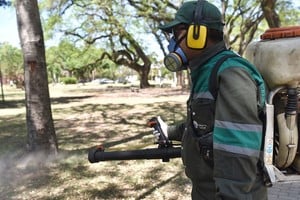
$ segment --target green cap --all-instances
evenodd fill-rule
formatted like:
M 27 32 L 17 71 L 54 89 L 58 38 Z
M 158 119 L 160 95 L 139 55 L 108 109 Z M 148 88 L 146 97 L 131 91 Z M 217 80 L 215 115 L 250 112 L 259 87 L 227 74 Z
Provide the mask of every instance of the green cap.
M 183 3 L 175 15 L 175 19 L 172 21 L 164 25 L 157 27 L 163 31 L 168 32 L 172 32 L 172 28 L 177 25 L 180 24 L 187 24 L 189 25 L 194 23 L 194 15 L 195 9 L 197 5 L 197 1 L 190 1 Z M 203 1 L 202 8 L 202 19 L 199 23 L 207 26 L 208 28 L 223 31 L 224 24 L 222 18 L 222 16 L 218 8 L 212 4 L 206 1 Z

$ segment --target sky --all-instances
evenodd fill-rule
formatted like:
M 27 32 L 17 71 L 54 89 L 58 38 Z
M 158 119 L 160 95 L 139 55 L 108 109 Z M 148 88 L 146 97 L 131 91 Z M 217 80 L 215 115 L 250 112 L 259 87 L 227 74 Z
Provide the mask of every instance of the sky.
M 5 7 L 5 8 L 0 7 L 0 43 L 7 42 L 14 46 L 19 47 L 19 38 L 18 34 L 16 18 L 15 9 L 13 8 L 9 8 Z
M 15 10 L 13 7 L 7 8 L 8 7 L 4 8 L 1 7 L 0 10 L 0 43 L 7 42 L 12 45 L 16 47 L 20 47 L 18 32 L 17 28 L 16 15 Z M 299 6 L 300 6 L 300 1 L 298 0 L 293 0 L 296 5 Z M 47 43 L 46 41 L 46 45 L 47 47 Z

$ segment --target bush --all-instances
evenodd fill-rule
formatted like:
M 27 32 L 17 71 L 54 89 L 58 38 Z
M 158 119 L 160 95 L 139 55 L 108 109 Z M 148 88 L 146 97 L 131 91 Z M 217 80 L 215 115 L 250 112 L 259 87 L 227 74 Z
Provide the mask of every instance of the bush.
M 64 84 L 76 84 L 77 83 L 77 79 L 74 77 L 66 77 L 61 79 Z

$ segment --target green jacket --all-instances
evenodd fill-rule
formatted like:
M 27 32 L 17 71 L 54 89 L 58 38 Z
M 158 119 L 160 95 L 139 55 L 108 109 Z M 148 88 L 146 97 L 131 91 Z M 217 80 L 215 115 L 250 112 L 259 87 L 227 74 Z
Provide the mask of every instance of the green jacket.
M 223 197 L 243 199 L 247 199 L 247 195 L 255 190 L 253 187 L 259 172 L 258 164 L 261 153 L 262 137 L 262 124 L 258 114 L 263 107 L 264 103 L 265 95 L 264 81 L 254 66 L 244 59 L 240 57 L 229 58 L 222 64 L 218 72 L 218 90 L 217 99 L 209 106 L 203 107 L 207 102 L 211 102 L 214 98 L 209 91 L 208 86 L 211 71 L 217 61 L 226 54 L 234 54 L 232 51 L 224 49 L 225 45 L 220 43 L 205 52 L 203 56 L 190 62 L 191 70 L 191 78 L 193 86 L 191 90 L 191 95 L 188 103 L 187 122 L 169 127 L 168 132 L 170 140 L 182 140 L 182 157 L 186 170 L 187 174 L 192 180 L 195 172 L 189 172 L 199 161 L 190 155 L 197 153 L 197 149 L 196 145 L 191 145 L 191 138 L 197 139 L 202 135 L 211 132 L 213 137 L 212 145 L 213 151 L 213 176 L 219 195 Z M 211 109 L 215 111 L 214 116 L 210 117 L 207 113 Z M 212 121 L 211 126 L 208 121 Z

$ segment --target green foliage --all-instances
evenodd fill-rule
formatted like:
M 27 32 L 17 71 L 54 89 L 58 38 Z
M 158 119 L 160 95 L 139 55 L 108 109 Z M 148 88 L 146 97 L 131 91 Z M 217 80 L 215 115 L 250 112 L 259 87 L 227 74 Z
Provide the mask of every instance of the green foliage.
M 157 29 L 158 25 L 165 23 L 173 18 L 176 11 L 184 0 L 166 0 L 132 1 L 126 0 L 118 1 L 114 0 L 94 1 L 82 1 L 44 0 L 39 2 L 43 10 L 43 16 L 47 16 L 45 22 L 46 36 L 51 37 L 58 31 L 64 34 L 60 42 L 59 46 L 50 53 L 48 61 L 48 68 L 50 77 L 56 82 L 58 74 L 67 73 L 79 79 L 91 79 L 91 77 L 109 77 L 114 79 L 116 69 L 120 66 L 126 66 L 136 71 L 140 74 L 141 71 L 150 71 L 146 66 L 150 66 L 152 63 L 161 62 L 163 56 L 168 52 L 166 48 L 166 38 L 163 33 Z M 251 1 L 243 0 L 237 1 L 231 0 L 227 1 L 213 0 L 208 0 L 224 11 L 224 17 L 227 24 L 226 31 L 226 43 L 242 55 L 247 46 L 253 39 L 257 39 L 268 27 L 263 15 L 261 7 L 261 1 Z M 283 25 L 292 25 L 299 24 L 299 9 L 295 8 L 291 0 L 277 1 L 276 11 L 279 15 Z
M 2 71 L 3 75 L 7 76 L 8 78 L 12 79 L 21 74 L 23 74 L 23 63 L 22 54 L 21 50 L 7 43 L 0 43 L 0 67 Z
M 276 10 L 278 11 L 280 18 L 282 27 L 283 26 L 294 26 L 299 24 L 300 22 L 300 7 L 295 7 L 294 2 L 293 4 L 291 0 L 286 0 L 282 1 L 277 1 L 276 8 Z
M 11 6 L 11 1 L 4 0 L 0 0 L 0 7 L 3 6 L 3 7 L 7 6 Z
M 98 60 L 100 53 L 101 55 L 102 49 L 91 46 L 76 45 L 71 42 L 72 41 L 64 40 L 59 43 L 59 46 L 50 47 L 46 52 L 47 57 L 48 71 L 53 80 L 56 82 L 58 81 L 58 77 L 64 74 L 75 76 L 78 80 L 82 80 L 91 79 L 94 72 L 99 70 L 101 68 L 107 66 L 107 70 L 111 71 L 115 69 L 110 67 L 115 65 L 113 64 L 107 64 L 107 60 Z
M 61 79 L 62 82 L 67 85 L 68 84 L 76 84 L 77 83 L 77 79 L 74 77 L 65 77 Z

